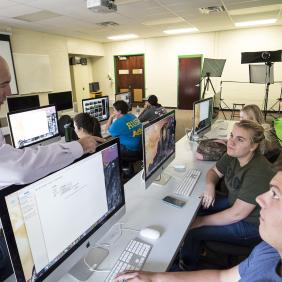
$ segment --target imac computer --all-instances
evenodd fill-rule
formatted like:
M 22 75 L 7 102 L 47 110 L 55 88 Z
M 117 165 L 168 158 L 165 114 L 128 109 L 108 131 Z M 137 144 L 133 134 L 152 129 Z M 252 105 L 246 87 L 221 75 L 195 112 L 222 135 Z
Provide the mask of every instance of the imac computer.
M 213 98 L 209 97 L 211 98 L 204 99 L 194 102 L 193 107 L 193 137 L 194 137 L 205 131 L 211 127 L 212 122 L 213 102 Z
M 93 117 L 97 118 L 99 122 L 105 121 L 105 120 L 109 119 L 109 98 L 108 96 L 104 96 L 99 98 L 95 98 L 83 99 L 82 102 L 82 108 L 84 113 L 88 113 Z
M 45 145 L 50 143 L 55 142 L 60 140 L 60 136 L 58 128 L 58 120 L 56 108 L 54 105 L 49 105 L 28 110 L 19 111 L 8 113 L 7 116 L 9 126 L 13 145 L 16 148 L 22 148 L 28 146 L 35 145 Z
M 57 111 L 61 111 L 71 109 L 73 108 L 72 92 L 70 91 L 65 91 L 67 92 L 49 93 L 48 94 L 48 100 L 50 105 L 55 105 L 57 110 Z
M 38 95 L 30 95 L 28 96 L 23 96 L 11 97 L 7 97 L 8 111 L 11 112 L 28 109 L 34 108 L 40 106 L 39 97 Z
M 99 92 L 100 90 L 99 82 L 92 82 L 90 83 L 89 84 L 89 91 L 92 92 Z
M 147 188 L 160 176 L 159 184 L 165 184 L 168 180 L 167 176 L 161 173 L 169 164 L 175 157 L 175 113 L 176 112 L 172 111 L 150 122 L 143 124 L 142 131 L 143 152 L 144 172 L 145 187 Z
M 120 163 L 118 138 L 98 146 L 96 153 L 84 157 L 70 165 L 37 181 L 27 185 L 14 185 L 0 190 L 0 215 L 4 233 L 17 282 L 18 281 L 57 281 L 67 273 L 82 281 L 87 280 L 93 273 L 93 260 L 97 261 L 95 255 L 101 255 L 101 247 L 96 247 L 97 243 L 120 218 L 125 212 L 125 205 L 124 188 L 120 176 Z M 104 248 L 105 253 L 101 257 L 102 261 L 109 253 Z
M 129 110 L 130 112 L 132 109 L 132 97 L 131 92 L 126 92 L 122 93 L 119 93 L 115 95 L 115 101 L 122 100 L 126 102 L 128 104 Z

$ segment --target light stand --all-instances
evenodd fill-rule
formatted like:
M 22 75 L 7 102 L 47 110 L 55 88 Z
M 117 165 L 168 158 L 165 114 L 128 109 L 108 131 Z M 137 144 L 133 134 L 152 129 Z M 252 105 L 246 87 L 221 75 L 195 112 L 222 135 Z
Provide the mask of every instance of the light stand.
M 281 112 L 281 108 L 282 96 L 282 84 L 281 87 L 280 95 L 276 102 L 271 106 L 269 110 L 276 110 L 274 109 L 277 104 L 278 104 L 278 113 L 280 116 Z
M 214 87 L 210 78 L 210 74 L 208 71 L 205 76 L 206 79 L 204 84 L 204 88 L 202 96 L 202 100 L 203 99 L 205 98 L 205 94 L 207 90 L 209 90 L 210 85 L 211 86 L 213 90 L 214 94 L 216 94 Z
M 271 82 L 270 81 L 270 76 L 271 68 L 273 64 L 272 62 L 265 62 L 265 63 L 267 70 L 266 72 L 265 87 L 266 85 L 265 90 L 264 107 L 263 106 L 264 116 L 265 121 L 266 121 L 267 109 L 268 101 L 269 91 L 269 87 Z
M 222 83 L 223 83 L 221 80 L 220 84 L 220 88 L 219 97 L 220 101 L 219 105 L 219 109 L 222 113 L 225 119 L 226 119 L 225 113 L 224 113 L 223 109 L 227 109 L 230 110 L 229 106 L 224 102 L 224 100 L 221 95 L 222 93 Z M 222 108 L 222 102 L 223 104 L 225 108 Z

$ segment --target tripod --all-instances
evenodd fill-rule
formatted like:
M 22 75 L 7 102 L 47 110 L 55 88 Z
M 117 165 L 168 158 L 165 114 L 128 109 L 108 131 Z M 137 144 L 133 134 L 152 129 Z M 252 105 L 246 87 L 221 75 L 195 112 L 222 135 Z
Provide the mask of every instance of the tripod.
M 216 92 L 213 85 L 211 80 L 210 78 L 210 74 L 208 71 L 206 74 L 206 80 L 204 86 L 204 90 L 202 95 L 202 99 L 206 98 L 205 97 L 205 94 L 209 87 L 210 86 L 211 86 L 214 94 L 214 96 L 216 96 Z M 226 118 L 225 114 L 221 105 L 223 103 L 225 107 L 229 109 L 228 105 L 227 105 L 221 97 L 222 89 L 222 80 L 220 84 L 219 101 L 220 99 L 219 106 L 219 111 L 221 111 L 224 117 L 225 120 Z
M 210 85 L 211 85 L 212 89 L 215 95 L 216 93 L 214 87 L 210 78 L 210 74 L 208 71 L 206 74 L 206 79 L 204 85 L 204 90 L 202 95 L 202 99 L 206 98 L 205 97 L 205 94 L 207 90 L 208 90 Z M 203 78 L 204 80 L 204 77 Z
M 274 109 L 277 104 L 278 104 L 278 112 L 279 116 L 281 113 L 281 109 L 282 95 L 282 86 L 281 84 L 281 89 L 279 98 L 277 100 L 271 107 L 269 110 L 276 110 Z
M 266 122 L 267 109 L 268 101 L 269 91 L 269 87 L 271 82 L 270 81 L 271 72 L 271 68 L 273 64 L 272 62 L 265 62 L 266 67 L 267 67 L 266 73 L 265 86 L 266 84 L 265 92 L 264 105 L 263 109 L 264 113 L 264 118 Z M 279 105 L 280 107 L 280 104 Z

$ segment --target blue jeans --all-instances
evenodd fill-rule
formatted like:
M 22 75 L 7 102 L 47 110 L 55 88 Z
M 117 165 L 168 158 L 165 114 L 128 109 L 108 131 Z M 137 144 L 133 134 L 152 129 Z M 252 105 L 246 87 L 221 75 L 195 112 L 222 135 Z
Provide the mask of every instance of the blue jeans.
M 236 245 L 247 246 L 255 245 L 261 240 L 257 226 L 242 220 L 232 224 L 220 226 L 206 226 L 190 230 L 187 235 L 183 245 L 180 251 L 180 258 L 183 262 L 187 268 L 187 270 L 196 270 L 202 247 L 202 243 L 205 241 L 215 241 L 228 243 Z M 227 199 L 222 197 L 217 197 L 214 206 L 206 210 L 200 209 L 198 214 L 203 215 L 212 214 L 224 210 L 230 206 Z

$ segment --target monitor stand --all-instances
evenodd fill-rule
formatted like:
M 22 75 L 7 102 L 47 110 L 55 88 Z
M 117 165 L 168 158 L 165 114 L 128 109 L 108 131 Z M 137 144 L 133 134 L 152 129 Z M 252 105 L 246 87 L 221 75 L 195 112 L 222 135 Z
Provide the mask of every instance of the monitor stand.
M 171 176 L 163 172 L 162 172 L 159 177 L 159 179 L 155 179 L 153 183 L 160 186 L 165 186 L 168 182 L 170 180 Z
M 69 270 L 69 274 L 80 281 L 84 281 L 88 280 L 93 273 L 108 255 L 109 251 L 108 250 L 101 247 L 95 247 L 89 251 L 87 255 L 80 260 Z

